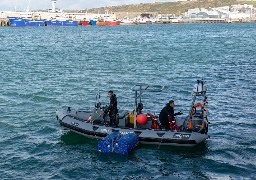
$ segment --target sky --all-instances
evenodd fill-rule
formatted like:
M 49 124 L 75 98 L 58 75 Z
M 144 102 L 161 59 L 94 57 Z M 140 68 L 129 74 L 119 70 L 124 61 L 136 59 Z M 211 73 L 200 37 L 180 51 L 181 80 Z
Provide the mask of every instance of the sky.
M 155 1 L 158 2 L 166 2 L 175 1 L 173 0 L 57 0 L 56 7 L 60 9 L 67 10 L 81 10 L 99 7 L 110 6 L 121 5 L 130 4 L 147 3 L 151 3 Z M 15 9 L 16 6 L 16 10 L 23 11 L 27 9 L 28 5 L 30 10 L 47 9 L 51 9 L 52 5 L 51 4 L 51 0 L 0 0 L 0 11 L 11 11 Z

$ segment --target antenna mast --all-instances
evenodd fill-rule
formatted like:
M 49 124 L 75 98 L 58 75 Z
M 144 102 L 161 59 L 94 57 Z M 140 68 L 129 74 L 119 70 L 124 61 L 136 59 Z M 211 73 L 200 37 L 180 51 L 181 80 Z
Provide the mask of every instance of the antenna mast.
M 28 3 L 26 11 L 27 12 L 31 11 L 30 10 L 29 11 L 30 7 L 31 0 L 28 0 Z M 16 6 L 15 9 L 16 11 Z
M 52 12 L 56 12 L 56 8 L 55 3 L 56 5 L 57 0 L 51 0 L 52 4 Z

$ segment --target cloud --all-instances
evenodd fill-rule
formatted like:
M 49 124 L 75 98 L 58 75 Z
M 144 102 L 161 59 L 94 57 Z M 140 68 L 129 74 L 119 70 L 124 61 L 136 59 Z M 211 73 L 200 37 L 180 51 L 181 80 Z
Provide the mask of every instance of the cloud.
M 152 2 L 155 0 L 57 0 L 56 7 L 62 9 L 66 10 L 69 9 L 77 10 L 81 10 L 98 7 L 111 6 L 122 5 L 126 4 L 130 4 L 145 3 Z M 51 2 L 51 0 L 0 0 L 0 9 L 1 11 L 14 10 L 15 6 L 17 8 L 15 9 L 22 11 L 26 10 L 28 5 L 30 10 L 44 9 L 48 9 L 52 7 Z M 165 2 L 169 0 L 167 0 L 158 0 L 158 2 Z M 168 1 L 173 1 L 171 0 L 170 0 Z

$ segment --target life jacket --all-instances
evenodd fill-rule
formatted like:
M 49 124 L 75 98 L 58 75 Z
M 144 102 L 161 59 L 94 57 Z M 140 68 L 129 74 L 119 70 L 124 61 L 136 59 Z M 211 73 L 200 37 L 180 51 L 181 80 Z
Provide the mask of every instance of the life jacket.
M 154 115 L 150 113 L 147 113 L 147 117 L 148 116 L 152 118 L 152 123 L 151 128 L 154 129 L 160 129 L 160 126 L 157 120 L 157 116 Z
M 176 131 L 180 130 L 179 126 L 177 126 L 176 121 L 176 119 L 172 119 L 172 117 L 168 115 L 168 119 L 170 127 L 170 130 L 178 130 Z

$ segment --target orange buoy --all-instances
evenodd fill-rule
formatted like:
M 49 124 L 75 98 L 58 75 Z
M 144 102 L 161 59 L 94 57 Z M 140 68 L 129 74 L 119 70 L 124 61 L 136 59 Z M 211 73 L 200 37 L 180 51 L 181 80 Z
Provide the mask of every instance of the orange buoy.
M 136 121 L 140 124 L 146 124 L 147 120 L 147 116 L 144 114 L 139 114 L 138 116 L 137 114 Z

